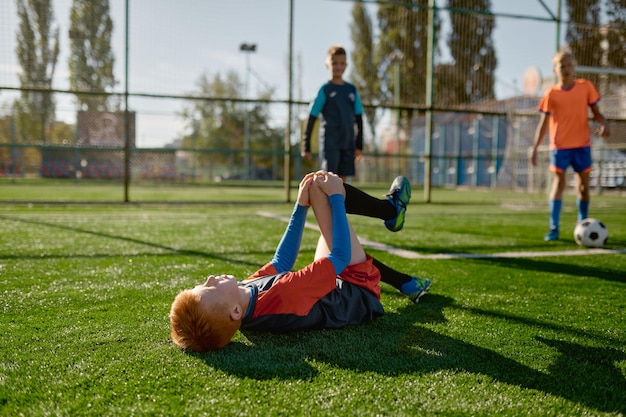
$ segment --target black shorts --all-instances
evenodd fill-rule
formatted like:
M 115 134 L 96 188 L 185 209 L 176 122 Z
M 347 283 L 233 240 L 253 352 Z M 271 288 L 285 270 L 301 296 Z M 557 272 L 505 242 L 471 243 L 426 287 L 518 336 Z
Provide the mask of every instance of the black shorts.
M 339 149 L 330 151 L 324 150 L 321 156 L 321 169 L 334 173 L 340 176 L 355 176 L 355 149 Z

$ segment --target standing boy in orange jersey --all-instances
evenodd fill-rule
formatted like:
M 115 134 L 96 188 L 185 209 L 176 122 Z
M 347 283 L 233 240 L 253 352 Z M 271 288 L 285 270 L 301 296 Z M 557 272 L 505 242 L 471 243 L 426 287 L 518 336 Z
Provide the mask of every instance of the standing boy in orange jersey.
M 590 195 L 589 190 L 589 180 L 592 167 L 591 152 L 591 140 L 588 122 L 588 107 L 591 108 L 594 120 L 600 124 L 598 132 L 602 137 L 608 137 L 610 133 L 608 123 L 597 107 L 600 96 L 593 84 L 587 80 L 575 78 L 575 64 L 571 51 L 563 49 L 553 56 L 553 70 L 558 82 L 543 95 L 538 108 L 542 114 L 535 135 L 535 141 L 531 159 L 533 165 L 537 165 L 537 151 L 549 127 L 550 145 L 550 169 L 553 173 L 553 181 L 550 196 L 550 228 L 544 239 L 545 241 L 559 240 L 559 224 L 563 193 L 566 186 L 566 170 L 571 165 L 576 174 L 578 221 L 588 217 Z

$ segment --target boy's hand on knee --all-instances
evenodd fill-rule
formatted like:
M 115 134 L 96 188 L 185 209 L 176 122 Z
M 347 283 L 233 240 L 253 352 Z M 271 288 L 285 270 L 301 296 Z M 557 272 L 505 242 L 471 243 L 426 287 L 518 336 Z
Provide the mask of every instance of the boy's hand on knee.
M 297 203 L 302 206 L 310 206 L 309 190 L 313 183 L 316 173 L 309 173 L 303 178 L 299 186 L 299 190 L 298 194 Z
M 342 181 L 340 177 L 335 174 L 331 172 L 317 171 L 315 178 L 315 183 L 325 194 L 329 196 L 335 194 L 342 194 L 345 198 L 345 188 Z

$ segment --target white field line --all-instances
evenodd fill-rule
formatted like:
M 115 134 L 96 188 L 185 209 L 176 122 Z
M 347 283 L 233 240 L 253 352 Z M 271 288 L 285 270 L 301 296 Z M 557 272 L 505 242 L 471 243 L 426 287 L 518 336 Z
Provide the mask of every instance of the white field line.
M 416 252 L 398 248 L 385 244 L 358 237 L 363 246 L 378 250 L 387 252 L 403 258 L 412 259 L 445 259 L 468 258 L 513 258 L 536 257 L 571 256 L 596 255 L 626 253 L 626 249 L 611 250 L 598 248 L 594 249 L 578 249 L 563 251 L 538 251 L 532 252 L 528 251 L 516 252 L 503 252 L 487 254 L 467 253 L 439 254 L 422 255 Z M 289 222 L 289 217 L 280 216 L 270 212 L 260 211 L 256 215 L 285 222 Z M 306 222 L 304 227 L 314 230 L 319 231 L 318 225 L 312 223 Z

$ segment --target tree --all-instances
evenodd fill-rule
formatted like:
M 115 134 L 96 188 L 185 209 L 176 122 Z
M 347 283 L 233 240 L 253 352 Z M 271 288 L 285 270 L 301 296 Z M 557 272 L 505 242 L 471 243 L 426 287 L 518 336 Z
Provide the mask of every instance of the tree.
M 355 2 L 352 11 L 353 24 L 351 27 L 351 36 L 354 47 L 351 59 L 352 63 L 351 80 L 358 90 L 362 100 L 365 103 L 374 105 L 378 103 L 380 99 L 380 82 L 378 74 L 378 65 L 374 43 L 373 24 L 370 16 L 361 2 Z M 365 107 L 364 111 L 372 132 L 375 132 L 377 121 L 376 109 L 373 107 Z
M 17 33 L 17 45 L 16 50 L 18 61 L 22 69 L 19 78 L 22 90 L 21 98 L 16 101 L 15 106 L 18 121 L 17 125 L 21 136 L 27 140 L 37 137 L 42 143 L 46 143 L 48 126 L 55 118 L 55 104 L 53 95 L 50 91 L 59 53 L 59 28 L 52 29 L 54 18 L 51 0 L 16 0 L 19 20 L 19 29 Z
M 465 89 L 466 82 L 462 73 L 453 63 L 443 63 L 436 66 L 434 70 L 434 81 L 435 101 L 438 107 L 453 107 L 465 102 L 466 98 Z
M 406 138 L 411 138 L 409 122 L 413 116 L 412 105 L 426 104 L 426 79 L 428 60 L 429 42 L 428 38 L 429 20 L 428 0 L 411 0 L 400 4 L 379 4 L 377 15 L 380 33 L 376 58 L 379 65 L 378 71 L 381 76 L 381 102 L 391 103 L 392 97 L 394 105 L 406 106 L 398 114 L 397 126 L 400 131 L 406 125 Z M 440 25 L 439 18 L 435 13 L 434 32 L 436 46 Z M 437 48 L 432 54 L 438 54 Z
M 607 14 L 609 18 L 607 37 L 608 43 L 607 63 L 609 67 L 626 69 L 626 0 L 607 0 Z
M 448 44 L 455 65 L 454 70 L 456 74 L 452 79 L 455 91 L 453 96 L 460 101 L 456 104 L 473 103 L 494 98 L 495 71 L 497 62 L 493 41 L 491 35 L 496 22 L 490 12 L 491 5 L 489 0 L 448 0 L 447 6 L 450 11 L 450 17 L 452 30 L 448 38 Z
M 268 168 L 272 165 L 275 176 L 280 170 L 275 166 L 278 162 L 273 151 L 282 150 L 284 127 L 274 127 L 270 125 L 271 116 L 266 101 L 272 98 L 273 90 L 266 91 L 252 107 L 239 101 L 243 96 L 243 85 L 236 72 L 230 71 L 224 76 L 217 74 L 211 80 L 206 73 L 201 75 L 196 83 L 197 90 L 189 95 L 199 98 L 187 103 L 180 114 L 192 134 L 182 138 L 182 147 L 186 149 L 210 150 L 211 154 L 205 153 L 203 157 L 197 156 L 199 164 L 209 166 L 212 160 L 228 165 L 232 168 L 243 165 L 244 137 L 244 122 L 247 111 L 250 124 L 250 151 L 255 152 L 254 165 L 261 168 Z
M 601 65 L 603 52 L 602 45 L 603 36 L 600 31 L 600 0 L 567 0 L 566 3 L 569 20 L 567 24 L 566 40 L 574 55 L 577 65 L 582 66 L 592 66 L 596 67 Z M 597 85 L 599 78 L 596 74 L 584 75 Z
M 411 0 L 400 5 L 380 4 L 377 14 L 380 34 L 377 52 L 377 60 L 380 64 L 383 76 L 382 81 L 382 87 L 383 101 L 391 102 L 395 82 L 400 82 L 400 104 L 407 105 L 425 103 L 425 82 L 428 47 L 428 0 Z M 399 51 L 403 56 L 399 80 L 394 80 L 392 59 Z M 440 26 L 439 20 L 436 16 L 435 27 L 435 37 L 437 37 Z
M 114 87 L 116 83 L 113 71 L 115 58 L 111 46 L 113 27 L 108 0 L 73 0 L 70 16 L 70 28 L 69 32 L 71 52 L 69 60 L 70 88 L 76 91 L 101 93 L 109 91 Z M 107 97 L 103 95 L 82 95 L 77 95 L 77 102 L 80 110 L 95 111 L 108 111 Z

